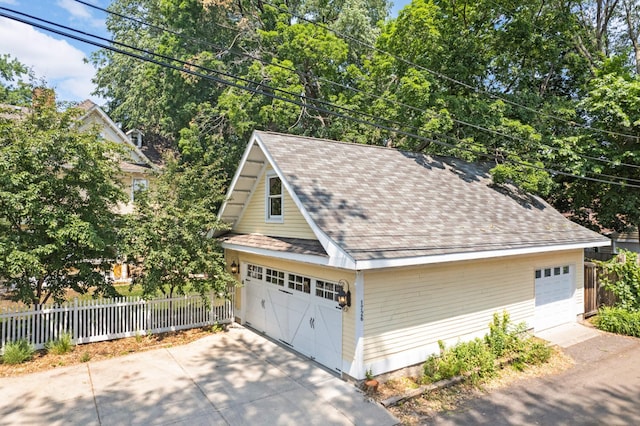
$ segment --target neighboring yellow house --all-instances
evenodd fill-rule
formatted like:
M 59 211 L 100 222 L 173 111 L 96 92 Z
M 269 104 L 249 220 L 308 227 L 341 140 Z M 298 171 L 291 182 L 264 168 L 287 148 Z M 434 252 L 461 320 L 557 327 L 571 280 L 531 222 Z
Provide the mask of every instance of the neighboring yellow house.
M 96 124 L 100 130 L 101 137 L 112 142 L 123 144 L 129 154 L 129 158 L 120 162 L 121 180 L 126 192 L 129 196 L 128 202 L 119 204 L 117 212 L 123 214 L 132 212 L 136 193 L 139 190 L 148 188 L 152 180 L 152 174 L 162 167 L 162 153 L 166 146 L 166 141 L 161 141 L 157 138 L 146 137 L 140 130 L 134 129 L 125 133 L 100 107 L 90 100 L 86 100 L 77 106 L 86 112 L 80 119 L 83 123 L 80 129 L 88 129 Z M 129 281 L 130 277 L 127 263 L 114 265 L 113 278 L 117 281 Z
M 440 158 L 386 148 L 256 131 L 250 139 L 219 216 L 233 227 L 231 232 L 221 237 L 228 264 L 243 285 L 238 292 L 237 309 L 240 321 L 305 355 L 342 376 L 363 379 L 369 368 L 376 375 L 423 362 L 429 355 L 438 352 L 438 339 L 450 344 L 484 335 L 495 312 L 509 311 L 513 322 L 525 322 L 536 331 L 577 320 L 583 313 L 583 249 L 610 244 L 608 239 L 566 219 L 540 198 L 519 192 L 514 187 L 493 185 L 486 168 L 450 158 Z
M 99 106 L 90 100 L 86 100 L 77 106 L 86 112 L 80 119 L 82 123 L 81 130 L 85 130 L 97 125 L 100 130 L 100 136 L 106 140 L 124 145 L 129 153 L 129 158 L 120 162 L 120 168 L 122 172 L 121 179 L 125 189 L 129 196 L 129 201 L 125 204 L 121 204 L 118 209 L 118 213 L 130 213 L 133 209 L 133 203 L 136 191 L 148 188 L 152 172 L 156 171 L 160 165 L 153 162 L 142 150 L 144 143 L 144 136 L 140 130 L 134 130 L 124 133 Z

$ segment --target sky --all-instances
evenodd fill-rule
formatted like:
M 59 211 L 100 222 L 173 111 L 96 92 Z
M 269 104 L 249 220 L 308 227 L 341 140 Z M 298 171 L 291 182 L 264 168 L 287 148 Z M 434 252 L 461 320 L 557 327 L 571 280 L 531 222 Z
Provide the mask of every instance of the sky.
M 58 101 L 75 101 L 80 102 L 89 98 L 101 106 L 106 100 L 91 94 L 96 89 L 91 81 L 95 73 L 95 68 L 85 60 L 97 48 L 89 44 L 70 39 L 60 35 L 51 33 L 20 22 L 0 17 L 0 54 L 7 54 L 32 68 L 38 78 L 44 78 L 48 85 L 55 89 Z M 105 25 L 106 14 L 102 12 L 72 0 L 0 0 L 0 8 L 10 9 L 93 34 L 109 38 Z M 398 11 L 411 0 L 397 0 L 391 11 L 391 16 L 397 16 Z M 87 0 L 88 2 L 106 9 L 111 0 Z M 4 9 L 0 9 L 1 13 L 12 14 Z
M 9 54 L 24 64 L 32 68 L 38 78 L 44 78 L 56 91 L 58 101 L 82 101 L 88 98 L 99 104 L 103 104 L 105 100 L 90 94 L 95 90 L 91 80 L 95 73 L 93 66 L 84 61 L 95 47 L 32 27 L 0 16 L 0 54 Z M 105 14 L 72 0 L 0 0 L 0 7 L 14 10 L 88 32 L 108 37 L 105 25 Z M 105 8 L 109 4 L 109 0 L 91 0 L 92 3 Z M 10 13 L 1 8 L 0 12 Z

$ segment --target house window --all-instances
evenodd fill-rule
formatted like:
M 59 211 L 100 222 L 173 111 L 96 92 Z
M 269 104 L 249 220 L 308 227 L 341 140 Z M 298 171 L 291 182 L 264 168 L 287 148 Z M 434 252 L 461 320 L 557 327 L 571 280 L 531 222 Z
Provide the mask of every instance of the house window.
M 283 222 L 283 197 L 282 184 L 280 178 L 274 173 L 268 173 L 266 182 L 267 186 L 266 191 L 266 220 L 269 222 Z
M 133 201 L 135 198 L 135 194 L 139 191 L 147 190 L 148 188 L 148 180 L 146 179 L 140 179 L 134 178 L 132 182 L 132 187 L 131 200 Z

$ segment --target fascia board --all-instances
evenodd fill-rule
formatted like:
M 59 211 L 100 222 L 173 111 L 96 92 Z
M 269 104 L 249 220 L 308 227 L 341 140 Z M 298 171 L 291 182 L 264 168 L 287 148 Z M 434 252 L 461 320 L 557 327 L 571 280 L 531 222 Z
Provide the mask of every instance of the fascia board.
M 337 264 L 331 256 L 317 256 L 271 250 L 240 245 L 226 242 L 222 242 L 221 245 L 224 249 L 233 250 L 239 252 L 275 258 L 292 261 L 296 261 L 323 266 L 335 267 L 345 269 L 354 270 L 354 264 Z
M 218 219 L 220 219 L 224 216 L 223 214 L 237 184 L 237 183 L 241 176 L 252 148 L 256 140 L 256 134 L 254 130 L 249 142 L 246 147 L 242 157 L 230 184 L 222 206 L 219 211 L 218 215 Z M 244 207 L 243 210 L 236 221 L 236 223 L 239 221 L 240 217 L 244 212 Z M 263 165 L 262 171 L 260 173 L 263 171 L 265 166 Z
M 288 193 L 301 213 L 330 258 L 334 259 L 338 264 L 345 265 L 355 265 L 355 260 L 319 228 L 302 203 L 281 170 L 276 163 L 264 143 L 261 139 L 259 134 L 253 133 L 256 141 L 273 169 L 280 178 Z M 339 266 L 347 268 L 347 266 Z
M 149 160 L 143 152 L 138 149 L 135 145 L 133 145 L 128 137 L 113 121 L 99 106 L 95 105 L 86 115 L 87 117 L 91 111 L 96 111 L 105 123 L 115 131 L 117 135 L 121 138 L 123 142 L 127 147 L 135 152 L 146 163 L 154 170 L 158 170 L 158 166 Z
M 366 270 L 407 266 L 415 266 L 440 263 L 471 260 L 476 260 L 519 255 L 543 253 L 558 251 L 590 248 L 595 247 L 609 246 L 608 242 L 598 241 L 599 242 L 558 245 L 517 249 L 497 250 L 475 252 L 416 257 L 391 259 L 377 259 L 356 261 L 356 270 Z

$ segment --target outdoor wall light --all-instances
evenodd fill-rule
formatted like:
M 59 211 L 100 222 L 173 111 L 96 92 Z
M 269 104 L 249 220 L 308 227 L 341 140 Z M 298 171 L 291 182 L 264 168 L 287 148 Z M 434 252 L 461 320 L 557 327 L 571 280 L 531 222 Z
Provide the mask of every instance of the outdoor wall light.
M 348 281 L 344 280 L 341 280 L 337 283 L 342 287 L 338 294 L 338 305 L 343 309 L 351 306 L 351 293 L 349 287 Z M 346 287 L 346 292 L 344 291 Z
M 235 259 L 230 266 L 230 270 L 233 275 L 237 274 L 239 270 L 239 266 L 236 262 Z

